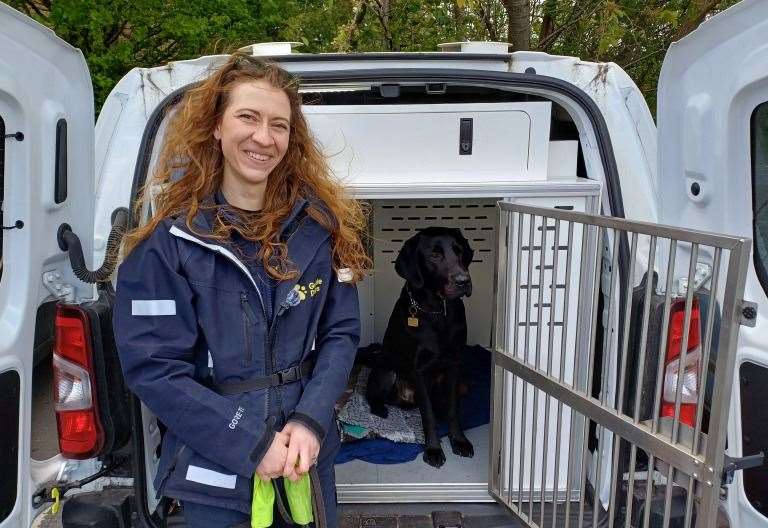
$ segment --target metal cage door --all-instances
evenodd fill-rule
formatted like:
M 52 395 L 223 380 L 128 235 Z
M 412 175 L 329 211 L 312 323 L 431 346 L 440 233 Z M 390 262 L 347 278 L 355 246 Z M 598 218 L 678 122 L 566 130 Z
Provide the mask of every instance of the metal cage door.
M 528 526 L 711 527 L 717 518 L 726 433 L 750 240 L 570 211 L 503 202 L 501 208 L 495 330 L 489 492 Z

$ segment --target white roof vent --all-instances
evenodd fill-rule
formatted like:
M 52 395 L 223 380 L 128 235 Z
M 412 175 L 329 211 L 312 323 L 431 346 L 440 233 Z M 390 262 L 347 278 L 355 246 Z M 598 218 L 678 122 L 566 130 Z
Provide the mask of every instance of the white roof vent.
M 239 51 L 250 53 L 255 56 L 265 56 L 288 55 L 292 53 L 293 48 L 303 45 L 301 42 L 265 42 L 252 44 L 239 48 Z
M 464 42 L 458 42 L 442 43 L 438 45 L 443 52 L 483 53 L 490 54 L 507 54 L 510 44 L 505 42 L 471 41 L 466 41 Z

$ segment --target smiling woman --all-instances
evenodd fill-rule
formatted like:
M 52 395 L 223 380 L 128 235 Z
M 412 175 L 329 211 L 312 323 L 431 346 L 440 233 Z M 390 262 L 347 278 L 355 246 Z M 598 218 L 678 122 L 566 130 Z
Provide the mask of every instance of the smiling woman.
M 290 133 L 291 109 L 290 102 L 284 92 L 272 86 L 264 79 L 247 83 L 238 84 L 232 91 L 230 102 L 214 132 L 214 136 L 220 143 L 224 158 L 222 189 L 224 196 L 231 205 L 248 210 L 260 210 L 263 205 L 263 197 L 268 175 L 282 160 L 288 148 Z
M 126 258 L 119 270 L 114 320 L 115 336 L 127 385 L 166 426 L 155 485 L 160 494 L 183 501 L 188 528 L 230 525 L 252 518 L 272 518 L 272 506 L 252 504 L 252 480 L 313 478 L 317 526 L 335 526 L 336 506 L 333 462 L 339 447 L 333 415 L 334 404 L 345 387 L 359 341 L 360 329 L 357 283 L 369 264 L 360 236 L 365 220 L 361 207 L 332 177 L 302 114 L 297 82 L 281 68 L 246 55 L 235 55 L 206 80 L 185 94 L 169 124 L 155 174 L 144 189 L 162 189 L 153 196 L 153 217 L 126 237 Z

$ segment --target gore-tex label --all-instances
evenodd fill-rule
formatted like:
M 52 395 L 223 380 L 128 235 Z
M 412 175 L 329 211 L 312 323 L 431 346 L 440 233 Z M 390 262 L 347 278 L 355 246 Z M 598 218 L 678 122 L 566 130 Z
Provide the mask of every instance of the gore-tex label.
M 229 425 L 229 428 L 233 430 L 235 429 L 239 422 L 242 418 L 244 414 L 245 410 L 243 407 L 239 406 Z

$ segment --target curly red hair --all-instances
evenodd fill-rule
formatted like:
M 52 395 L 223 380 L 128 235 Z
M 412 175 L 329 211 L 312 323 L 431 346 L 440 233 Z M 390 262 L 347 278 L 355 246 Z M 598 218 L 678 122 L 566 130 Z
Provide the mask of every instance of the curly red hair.
M 192 230 L 192 220 L 205 203 L 220 187 L 223 176 L 223 154 L 213 132 L 227 106 L 232 89 L 240 83 L 263 80 L 288 95 L 291 111 L 291 123 L 288 149 L 284 157 L 268 176 L 262 213 L 244 222 L 226 222 L 226 215 L 216 215 L 214 238 L 227 239 L 235 229 L 243 236 L 260 244 L 260 257 L 266 270 L 272 277 L 282 280 L 294 277 L 296 273 L 288 259 L 286 245 L 279 238 L 281 223 L 290 213 L 296 200 L 303 198 L 310 200 L 306 213 L 331 233 L 334 269 L 349 268 L 355 281 L 361 280 L 371 263 L 362 241 L 367 219 L 366 210 L 361 203 L 349 196 L 344 187 L 333 177 L 325 159 L 313 139 L 302 111 L 297 79 L 275 64 L 241 53 L 235 53 L 200 84 L 189 89 L 176 106 L 175 114 L 171 116 L 155 171 L 142 190 L 136 209 L 140 211 L 153 188 L 153 214 L 148 222 L 127 234 L 124 241 L 124 250 L 126 254 L 147 238 L 164 218 L 186 215 L 187 226 Z

